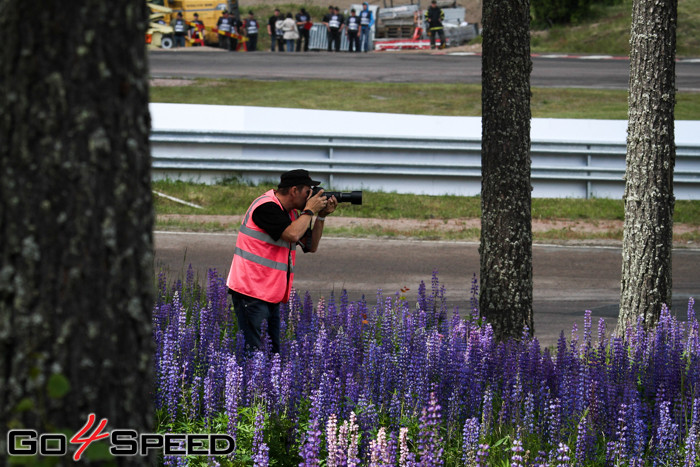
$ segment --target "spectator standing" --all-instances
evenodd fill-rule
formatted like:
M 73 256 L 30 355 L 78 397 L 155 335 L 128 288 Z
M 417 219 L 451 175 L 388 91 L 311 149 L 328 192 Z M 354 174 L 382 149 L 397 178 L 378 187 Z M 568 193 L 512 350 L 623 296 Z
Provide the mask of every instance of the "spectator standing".
M 219 31 L 219 43 L 220 47 L 231 51 L 236 50 L 232 46 L 232 38 L 227 35 L 232 32 L 233 26 L 233 21 L 229 14 L 228 10 L 224 10 L 221 17 L 217 20 L 217 28 Z
M 203 33 L 204 27 L 203 21 L 199 20 L 199 15 L 195 12 L 193 16 L 193 21 L 189 24 L 191 24 L 189 31 L 188 30 L 190 41 L 194 44 L 204 45 L 204 37 Z
M 437 0 L 432 0 L 431 5 L 425 13 L 425 20 L 428 24 L 428 30 L 430 39 L 431 49 L 436 49 L 436 44 L 435 35 L 439 34 L 441 42 L 439 48 L 444 49 L 446 45 L 444 30 L 442 22 L 444 19 L 444 13 L 442 9 L 437 6 Z
M 231 37 L 231 41 L 233 50 L 237 50 L 238 44 L 238 38 L 241 34 L 243 30 L 243 23 L 238 16 L 235 17 L 231 16 L 232 22 L 231 33 L 234 34 L 234 37 Z
M 273 15 L 269 17 L 267 28 L 268 33 L 270 38 L 271 46 L 270 51 L 274 53 L 276 43 L 279 52 L 283 52 L 283 46 L 282 31 L 277 29 L 277 22 L 283 20 L 279 9 L 275 9 Z
M 341 32 L 344 26 L 342 14 L 340 15 L 338 7 L 330 7 L 329 9 L 329 15 L 327 15 L 327 21 L 323 22 L 325 23 L 329 34 L 328 50 L 329 52 L 333 50 L 340 52 Z
M 257 20 L 254 16 L 254 12 L 251 10 L 246 21 L 244 26 L 246 35 L 248 39 L 248 51 L 251 52 L 256 51 L 257 46 L 257 42 L 259 30 L 259 25 Z
M 348 52 L 360 52 L 360 39 L 359 35 L 360 25 L 360 18 L 356 14 L 356 10 L 351 8 L 351 14 L 348 18 L 346 23 L 346 34 L 348 38 L 349 44 Z
M 296 22 L 299 35 L 296 45 L 296 51 L 299 52 L 302 50 L 302 41 L 304 41 L 304 52 L 309 52 L 309 38 L 311 26 L 311 17 L 309 13 L 304 9 L 306 8 L 301 8 L 300 12 L 296 14 Z
M 330 26 L 329 24 L 334 13 L 334 7 L 329 5 L 328 9 L 328 13 L 323 17 L 322 22 L 324 25 L 326 29 L 327 33 L 327 37 L 328 51 L 331 51 L 331 37 Z
M 291 12 L 288 12 L 285 19 L 282 24 L 282 29 L 284 32 L 284 39 L 286 42 L 288 52 L 294 52 L 294 45 L 297 39 L 299 39 L 299 35 L 296 24 Z
M 341 33 L 345 23 L 344 19 L 344 16 L 340 11 L 339 7 L 335 5 L 334 10 L 335 14 L 338 15 L 339 20 L 341 24 Z
M 185 47 L 185 39 L 187 32 L 187 26 L 186 22 L 183 17 L 182 12 L 178 12 L 176 18 L 173 23 L 174 35 L 174 47 Z
M 279 52 L 283 52 L 286 47 L 286 41 L 284 40 L 284 36 L 283 23 L 285 19 L 284 15 L 280 14 L 278 19 L 276 23 L 276 38 Z
M 369 47 L 370 37 L 371 28 L 374 22 L 372 12 L 369 10 L 367 2 L 363 2 L 363 8 L 360 14 L 361 35 L 360 39 L 362 51 L 367 52 L 369 51 Z

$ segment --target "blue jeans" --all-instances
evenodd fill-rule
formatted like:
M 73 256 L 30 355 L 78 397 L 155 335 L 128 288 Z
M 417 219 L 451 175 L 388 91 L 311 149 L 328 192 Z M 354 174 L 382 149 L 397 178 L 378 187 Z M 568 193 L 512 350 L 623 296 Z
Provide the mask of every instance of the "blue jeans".
M 240 329 L 244 335 L 247 350 L 251 351 L 260 349 L 261 345 L 261 329 L 263 320 L 267 320 L 267 330 L 270 338 L 273 353 L 279 353 L 280 339 L 280 325 L 279 304 L 275 304 L 237 293 L 231 293 L 232 301 Z
M 368 52 L 369 48 L 369 43 L 370 29 L 368 26 L 367 28 L 363 27 L 361 28 L 360 41 L 360 49 L 364 52 Z
M 287 52 L 294 52 L 295 50 L 295 40 L 293 39 L 286 39 L 286 46 Z

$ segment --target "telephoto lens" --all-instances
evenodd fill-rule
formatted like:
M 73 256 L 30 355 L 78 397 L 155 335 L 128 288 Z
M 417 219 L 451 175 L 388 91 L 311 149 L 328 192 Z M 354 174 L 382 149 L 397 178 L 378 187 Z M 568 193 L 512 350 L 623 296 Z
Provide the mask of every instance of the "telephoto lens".
M 323 195 L 329 198 L 334 195 L 339 203 L 343 202 L 347 202 L 356 205 L 362 205 L 362 197 L 363 195 L 361 190 L 356 190 L 358 191 L 344 192 L 324 191 Z M 316 195 L 322 188 L 317 186 L 313 188 L 313 195 Z

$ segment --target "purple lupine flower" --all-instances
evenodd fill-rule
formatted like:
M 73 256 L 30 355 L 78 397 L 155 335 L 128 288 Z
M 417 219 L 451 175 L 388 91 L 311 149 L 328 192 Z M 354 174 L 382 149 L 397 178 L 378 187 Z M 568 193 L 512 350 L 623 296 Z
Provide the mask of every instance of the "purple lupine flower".
M 365 445 L 381 420 L 389 425 L 385 430 L 399 430 L 403 416 L 416 421 L 431 395 L 448 410 L 439 427 L 452 437 L 458 422 L 474 416 L 485 422 L 475 427 L 491 440 L 495 406 L 500 408 L 504 422 L 518 425 L 521 437 L 531 433 L 542 437 L 547 446 L 550 465 L 556 461 L 559 441 L 576 439 L 575 463 L 588 463 L 596 432 L 612 441 L 609 456 L 635 466 L 646 456 L 649 462 L 681 462 L 695 453 L 689 451 L 700 424 L 700 400 L 694 390 L 700 385 L 700 328 L 690 301 L 687 323 L 680 323 L 664 308 L 658 328 L 648 332 L 638 324 L 624 339 L 606 338 L 604 321 L 599 324 L 600 344 L 592 347 L 590 311 L 586 313 L 580 343 L 575 336 L 568 347 L 564 342 L 558 353 L 542 350 L 535 338 L 523 343 L 497 343 L 491 327 L 462 319 L 456 313 L 448 323 L 444 317 L 444 290 L 434 278 L 431 294 L 423 289 L 423 304 L 415 312 L 403 301 L 382 296 L 370 312 L 365 301 L 349 304 L 344 290 L 338 310 L 333 297 L 315 312 L 310 295 L 297 296 L 281 309 L 285 326 L 281 354 L 260 360 L 248 359 L 241 370 L 234 411 L 228 421 L 237 423 L 238 404 L 268 403 L 267 411 L 296 422 L 304 400 L 320 397 L 319 428 L 332 413 L 344 420 L 357 408 Z M 231 332 L 236 328 L 226 301 L 225 284 L 211 272 L 205 296 L 191 277 L 173 287 L 174 293 L 169 297 L 160 277 L 158 304 L 153 310 L 157 408 L 176 413 L 166 417 L 172 421 L 181 416 L 194 419 L 230 410 L 230 369 L 227 361 L 234 355 L 242 355 L 242 334 L 234 344 Z M 355 464 L 371 460 L 356 447 Z M 375 326 L 361 324 L 364 317 Z M 665 455 L 666 447 L 678 455 Z
M 378 431 L 376 440 L 370 440 L 370 460 L 369 467 L 388 467 L 394 464 L 389 458 L 389 451 L 385 428 L 381 427 Z
M 546 432 L 547 433 L 549 442 L 553 445 L 559 444 L 561 425 L 561 405 L 559 399 L 555 398 L 547 403 L 545 407 L 545 413 L 544 417 Z
M 387 442 L 387 448 L 386 452 L 387 454 L 386 459 L 386 463 L 387 467 L 395 466 L 397 461 L 398 447 L 398 443 L 397 436 L 396 432 L 392 431 Z
M 616 465 L 616 457 L 618 454 L 617 448 L 617 444 L 613 441 L 608 441 L 606 444 L 606 465 Z
M 491 424 L 493 408 L 493 393 L 490 385 L 485 392 L 483 398 L 483 407 L 480 438 L 486 438 L 489 434 Z
M 606 327 L 605 322 L 603 318 L 599 318 L 598 331 L 598 336 L 599 344 L 602 348 L 605 344 L 606 334 Z
M 472 465 L 476 459 L 476 451 L 478 447 L 479 435 L 479 423 L 477 417 L 472 417 L 474 418 L 467 419 L 464 425 L 462 440 L 462 461 L 464 465 Z
M 420 465 L 427 467 L 441 465 L 444 463 L 441 458 L 443 453 L 442 440 L 439 433 L 439 427 L 441 419 L 440 406 L 438 403 L 435 391 L 431 391 L 430 400 L 428 406 L 423 409 L 419 433 L 419 441 Z
M 474 272 L 471 283 L 470 292 L 470 305 L 472 317 L 472 321 L 478 321 L 479 317 L 479 308 L 478 310 L 479 302 L 479 282 L 477 277 Z
M 543 451 L 538 451 L 538 455 L 535 458 L 533 462 L 533 466 L 538 467 L 549 467 L 550 464 L 548 460 L 548 456 L 547 452 Z
M 415 458 L 415 454 L 410 451 L 408 444 L 408 428 L 402 426 L 399 433 L 399 466 L 414 467 L 418 465 Z
M 253 455 L 252 459 L 255 467 L 267 467 L 269 463 L 269 448 L 263 440 L 264 424 L 265 419 L 263 409 L 259 406 L 256 411 L 256 415 L 254 425 L 254 429 L 252 445 L 252 449 Z
M 165 338 L 162 356 L 160 360 L 161 368 L 159 372 L 161 376 L 160 381 L 160 386 L 165 393 L 163 399 L 169 415 L 169 419 L 170 423 L 174 423 L 177 417 L 181 395 L 180 372 L 180 364 L 177 358 L 177 342 L 171 332 L 168 332 Z
M 488 461 L 489 451 L 490 447 L 489 444 L 479 444 L 479 449 L 477 450 L 475 466 L 480 467 L 484 467 L 488 465 Z
M 346 463 L 345 452 L 342 447 L 338 434 L 337 418 L 335 414 L 331 414 L 328 418 L 326 425 L 326 435 L 327 459 L 326 463 L 327 467 L 338 467 L 342 466 Z
M 321 434 L 320 426 L 321 410 L 321 397 L 320 390 L 316 390 L 311 398 L 311 405 L 309 419 L 309 423 L 302 449 L 301 456 L 303 460 L 299 465 L 305 467 L 320 466 Z
M 348 467 L 355 467 L 360 465 L 359 452 L 359 427 L 356 422 L 356 416 L 354 412 L 351 411 L 349 420 L 343 423 L 340 430 L 341 443 L 345 448 L 347 464 Z
M 237 364 L 235 356 L 231 356 L 227 362 L 225 384 L 225 410 L 228 418 L 227 433 L 236 440 L 239 413 L 238 412 L 238 404 L 242 394 L 243 375 L 242 368 Z
M 532 392 L 528 392 L 525 398 L 525 401 L 523 407 L 523 425 L 522 425 L 525 430 L 525 434 L 531 433 L 535 433 L 535 403 L 534 396 Z
M 629 451 L 628 424 L 628 412 L 626 404 L 621 404 L 617 419 L 616 440 L 613 444 L 614 448 L 614 459 L 621 461 L 627 460 Z
M 685 454 L 684 461 L 686 466 L 695 466 L 700 459 L 697 452 L 698 436 L 697 432 L 698 428 L 698 425 L 693 425 L 689 430 L 684 442 L 685 448 L 684 446 Z
M 670 407 L 671 403 L 667 400 L 660 403 L 659 418 L 659 423 L 656 431 L 655 442 L 656 449 L 655 456 L 656 460 L 661 463 L 672 464 L 677 454 L 676 450 L 678 434 L 679 429 L 677 424 L 673 423 L 670 413 Z
M 510 462 L 511 467 L 524 467 L 524 460 L 523 456 L 524 450 L 522 442 L 518 434 L 513 442 L 513 445 L 511 449 L 512 453 L 511 460 L 511 464 Z
M 248 403 L 252 405 L 257 402 L 263 402 L 266 406 L 270 405 L 269 388 L 268 389 L 270 372 L 268 369 L 268 360 L 264 351 L 257 350 L 253 354 L 245 363 L 245 374 L 247 378 L 246 391 L 246 398 Z
M 360 440 L 360 456 L 362 458 L 369 443 L 369 433 L 379 424 L 379 414 L 377 413 L 376 406 L 362 394 L 359 399 L 357 406 L 358 414 L 359 412 L 358 422 L 362 435 L 363 435 Z
M 566 444 L 560 442 L 558 446 L 556 460 L 556 466 L 567 466 L 572 465 L 570 455 L 571 454 L 570 449 Z
M 214 366 L 211 366 L 204 381 L 204 411 L 205 423 L 208 429 L 212 420 L 218 411 L 219 406 L 218 401 L 218 393 L 216 389 L 218 380 Z
M 197 418 L 201 415 L 200 398 L 201 385 L 202 385 L 201 377 L 195 376 L 192 383 L 190 390 L 190 409 L 187 417 L 191 420 L 195 420 Z
M 583 465 L 587 459 L 591 444 L 588 426 L 588 416 L 583 416 L 580 421 L 577 428 L 577 436 L 575 452 L 575 461 L 577 465 Z

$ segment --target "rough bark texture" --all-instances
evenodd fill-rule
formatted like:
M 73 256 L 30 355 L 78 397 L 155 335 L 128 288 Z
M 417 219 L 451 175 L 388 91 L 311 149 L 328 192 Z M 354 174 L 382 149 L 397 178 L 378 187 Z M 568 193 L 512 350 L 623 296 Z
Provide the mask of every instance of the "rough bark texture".
M 675 95 L 675 60 L 677 0 L 634 0 L 631 34 L 629 114 L 626 169 L 625 208 L 621 294 L 618 334 L 624 333 L 625 327 L 642 319 L 646 327 L 653 326 L 658 320 L 662 304 L 671 302 L 671 263 L 674 199 L 673 190 L 673 173 L 675 162 L 674 117 Z
M 4 39 L 0 54 L 0 258 L 0 431 L 19 426 L 45 433 L 63 429 L 73 434 L 84 425 L 90 412 L 110 421 L 106 429 L 129 428 L 145 431 L 152 430 L 152 342 L 150 322 L 153 295 L 152 226 L 147 65 L 144 37 L 147 14 L 142 0 L 60 2 L 0 0 L 0 26 Z M 143 458 L 128 458 L 130 465 Z
M 532 256 L 530 150 L 530 81 L 531 63 L 529 41 L 529 0 L 483 0 L 482 116 L 482 190 L 481 194 L 482 218 L 480 284 L 480 308 L 482 314 L 492 326 L 499 337 L 520 337 L 525 327 L 534 332 L 532 305 Z

